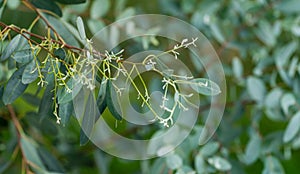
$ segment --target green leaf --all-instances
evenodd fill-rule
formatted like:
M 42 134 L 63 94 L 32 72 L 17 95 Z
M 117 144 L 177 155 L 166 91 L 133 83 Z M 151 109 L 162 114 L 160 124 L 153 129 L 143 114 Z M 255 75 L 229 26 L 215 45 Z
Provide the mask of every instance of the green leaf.
M 85 145 L 89 142 L 89 138 L 88 137 L 85 133 L 81 127 L 80 132 L 80 144 L 81 146 Z
M 5 105 L 13 103 L 17 98 L 23 94 L 26 89 L 28 85 L 22 83 L 22 75 L 24 71 L 25 67 L 23 66 L 15 72 L 13 74 L 10 79 L 9 79 L 4 91 L 3 96 L 3 101 Z
M 276 50 L 275 55 L 275 62 L 278 68 L 280 68 L 284 67 L 291 57 L 294 52 L 296 51 L 298 44 L 295 42 L 289 42 L 291 43 L 287 44 L 279 49 Z
M 168 168 L 173 169 L 171 170 L 175 170 L 179 168 L 183 165 L 183 161 L 181 157 L 179 155 L 175 154 L 171 154 L 166 157 L 166 161 Z
M 34 60 L 33 59 L 30 63 L 25 66 L 25 69 L 22 76 L 22 83 L 25 84 L 29 84 L 35 81 L 38 77 L 39 76 L 38 71 L 36 65 L 36 61 Z
M 37 151 L 40 157 L 43 162 L 47 167 L 47 169 L 51 171 L 51 173 L 54 172 L 64 173 L 64 170 L 62 166 L 58 160 L 53 156 L 53 154 L 48 151 L 44 148 L 43 147 L 39 147 L 38 149 L 37 147 Z
M 0 62 L 4 61 L 10 57 L 14 52 L 18 50 L 18 49 L 23 47 L 27 40 L 20 34 L 19 34 L 15 36 L 9 43 L 2 53 L 1 57 L 0 58 Z
M 262 174 L 283 174 L 285 173 L 282 166 L 277 158 L 276 158 L 272 156 L 268 156 L 264 161 L 264 168 Z
M 70 78 L 66 84 L 71 91 L 68 91 L 66 87 L 64 87 L 61 89 L 59 89 L 57 94 L 58 100 L 58 104 L 68 103 L 69 102 L 76 97 L 80 90 L 81 90 L 82 86 L 82 84 L 72 78 L 71 79 Z
M 218 150 L 220 146 L 218 142 L 210 142 L 206 144 L 201 148 L 201 149 L 199 153 L 205 158 L 209 157 L 215 154 Z
M 286 14 L 298 13 L 298 14 L 300 13 L 299 9 L 300 3 L 300 1 L 296 0 L 288 0 L 284 1 L 278 1 L 280 2 L 276 4 L 275 9 L 276 9 Z
M 112 84 L 111 80 L 108 80 L 107 82 L 106 93 L 106 97 L 107 95 L 106 100 L 107 106 L 112 115 L 118 120 L 122 120 L 122 116 L 118 113 L 120 113 L 117 109 L 121 108 L 118 106 L 118 102 L 116 102 L 118 99 L 118 97 L 114 88 Z M 115 108 L 115 106 L 116 104 L 118 108 Z M 114 98 L 111 97 L 114 96 Z
M 247 143 L 245 153 L 245 161 L 247 165 L 254 163 L 258 158 L 260 154 L 261 145 L 262 143 L 261 144 L 261 139 L 257 134 L 253 134 L 251 137 L 250 141 Z
M 255 31 L 255 33 L 260 40 L 266 45 L 270 47 L 274 46 L 276 42 L 276 38 L 274 33 L 273 32 L 272 28 L 273 28 L 270 24 L 269 22 L 263 20 L 259 22 L 258 27 Z
M 7 0 L 7 5 L 10 9 L 15 10 L 16 10 L 21 3 L 21 1 L 19 0 L 8 0 L 10 1 Z
M 97 19 L 105 15 L 108 11 L 110 7 L 110 1 L 108 0 L 95 0 L 92 4 L 90 12 L 91 18 L 96 19 Z
M 81 117 L 79 117 L 81 121 L 81 130 L 82 128 L 80 135 L 80 145 L 83 145 L 87 143 L 90 136 L 91 136 L 95 122 L 95 117 L 99 114 L 98 109 L 96 105 L 95 98 L 93 91 L 90 90 L 86 88 L 82 88 L 82 89 L 78 95 L 77 101 L 76 105 L 81 106 L 83 107 L 79 109 L 81 110 L 76 110 L 80 108 L 76 108 L 75 107 L 76 113 Z M 82 102 L 80 103 L 77 102 Z
M 21 147 L 24 154 L 27 160 L 36 165 L 40 168 L 45 169 L 45 167 L 40 158 L 37 151 L 37 145 L 30 139 L 24 135 L 22 135 L 21 140 Z
M 24 64 L 28 63 L 34 59 L 32 52 L 32 50 L 28 48 L 29 49 L 25 49 L 15 52 L 12 56 L 13 59 L 17 61 L 16 62 Z
M 64 49 L 63 48 L 59 48 L 55 50 L 54 50 L 53 54 L 55 54 L 53 55 L 61 60 L 65 60 L 66 56 L 66 53 Z
M 106 98 L 106 93 L 107 81 L 106 83 L 104 79 L 103 79 L 100 87 L 97 99 L 97 103 L 98 109 L 100 114 L 97 117 L 96 115 L 95 121 L 97 121 L 106 108 L 107 107 Z
M 235 78 L 240 79 L 242 79 L 243 73 L 243 66 L 241 62 L 240 58 L 235 57 L 234 59 L 233 57 L 232 64 L 233 73 L 235 77 Z
M 251 76 L 247 78 L 247 89 L 249 94 L 251 98 L 259 103 L 262 103 L 264 99 L 266 92 L 266 88 L 264 83 L 261 79 Z
M 105 24 L 101 21 L 95 19 L 91 19 L 87 21 L 88 26 L 90 30 L 92 33 L 96 33 L 101 30 L 101 29 L 105 27 Z
M 83 21 L 81 17 L 77 17 L 76 24 L 77 22 L 77 28 L 79 32 L 79 34 L 82 40 L 86 40 L 86 35 Z
M 298 46 L 299 45 L 295 42 L 292 42 L 284 46 L 279 49 L 276 50 L 274 54 L 276 66 L 283 81 L 290 86 L 292 85 L 292 81 L 290 77 L 289 77 L 287 72 L 285 69 L 285 67 L 291 57 L 296 50 Z
M 232 167 L 230 163 L 225 159 L 221 157 L 217 156 L 213 157 L 208 159 L 208 163 L 214 167 L 218 170 L 221 171 L 225 171 L 223 172 L 231 170 Z
M 29 0 L 29 2 L 33 4 L 36 8 L 47 10 L 52 12 L 56 14 L 61 17 L 62 17 L 62 12 L 59 6 L 54 2 L 50 0 Z
M 32 105 L 35 106 L 39 106 L 40 102 L 40 99 L 35 95 L 28 93 L 26 93 L 22 95 L 22 97 L 27 103 Z
M 207 172 L 207 166 L 205 161 L 203 157 L 199 154 L 197 154 L 195 158 L 195 162 L 194 166 L 195 164 L 195 168 L 197 172 L 197 173 L 201 174 Z
M 213 35 L 216 40 L 220 43 L 226 42 L 225 41 L 225 39 L 223 35 L 219 26 L 217 25 L 219 24 L 213 23 L 215 24 L 211 24 L 210 27 Z
M 291 119 L 289 122 L 289 123 L 284 133 L 283 140 L 286 143 L 292 140 L 296 136 L 300 129 L 300 125 L 299 127 L 300 121 L 300 111 L 298 111 Z
M 285 94 L 284 94 L 280 101 L 281 102 L 281 106 L 283 110 L 285 115 L 288 115 L 289 111 L 289 107 L 294 105 L 296 104 L 296 100 L 293 94 L 289 93 Z
M 217 94 L 221 93 L 220 87 L 214 82 L 208 79 L 202 78 L 197 78 L 190 81 L 189 82 L 190 86 L 196 91 L 201 94 L 210 96 L 219 95 Z
M 52 114 L 53 108 L 53 99 L 54 95 L 52 90 L 54 89 L 54 75 L 52 74 L 48 74 L 48 77 L 47 75 L 46 80 L 48 83 L 45 90 L 39 106 L 38 114 L 39 114 L 41 120 L 42 120 L 48 116 L 50 116 Z
M 119 20 L 125 18 L 130 17 L 134 15 L 135 15 L 135 9 L 131 7 L 129 7 L 127 8 L 120 13 L 117 18 L 117 20 Z
M 282 92 L 281 88 L 275 88 L 270 92 L 268 93 L 265 99 L 265 101 L 266 113 L 269 119 L 277 121 L 282 120 L 284 120 L 283 113 L 282 115 L 280 101 L 281 101 L 281 97 L 283 94 L 283 90 Z
M 52 16 L 45 14 L 42 15 L 48 20 L 48 21 L 56 30 L 64 40 L 67 44 L 78 47 L 80 47 L 80 46 L 78 42 L 75 38 L 71 31 L 70 31 L 64 23 L 62 19 L 58 19 Z
M 65 103 L 59 104 L 59 112 L 58 112 L 61 119 L 61 122 L 64 127 L 67 123 L 68 123 L 73 112 L 73 102 L 71 101 L 67 103 Z
M 54 1 L 64 4 L 77 4 L 84 3 L 87 1 L 85 0 L 54 0 Z

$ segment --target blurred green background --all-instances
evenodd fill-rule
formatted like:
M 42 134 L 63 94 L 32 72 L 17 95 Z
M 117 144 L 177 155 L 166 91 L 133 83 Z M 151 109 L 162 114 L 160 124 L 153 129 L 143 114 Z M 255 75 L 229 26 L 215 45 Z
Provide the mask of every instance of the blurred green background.
M 41 161 L 45 167 L 45 173 L 90 173 L 113 174 L 121 173 L 126 174 L 153 173 L 179 174 L 188 173 L 227 173 L 240 174 L 247 173 L 251 174 L 261 173 L 265 174 L 298 173 L 300 156 L 300 78 L 299 49 L 300 23 L 300 0 L 294 0 L 155 0 L 151 1 L 139 0 L 88 0 L 84 3 L 75 5 L 58 4 L 62 11 L 62 20 L 75 26 L 77 16 L 82 16 L 85 25 L 88 37 L 92 37 L 95 33 L 105 26 L 119 19 L 139 14 L 162 14 L 176 17 L 193 25 L 207 37 L 215 49 L 223 65 L 226 77 L 227 89 L 227 100 L 226 107 L 222 122 L 214 136 L 207 145 L 201 146 L 197 145 L 200 125 L 195 126 L 191 135 L 170 156 L 144 161 L 131 161 L 116 158 L 101 151 L 90 142 L 86 145 L 80 147 L 80 128 L 76 119 L 72 117 L 66 126 L 56 124 L 54 118 L 49 116 L 40 123 L 37 111 L 42 93 L 36 98 L 31 98 L 37 89 L 36 84 L 31 84 L 23 96 L 13 103 L 20 122 L 26 134 L 32 141 Z M 1 101 L 0 118 L 0 173 L 22 173 L 22 156 L 16 147 L 18 138 L 9 113 Z M 6 6 L 1 6 L 1 22 L 8 24 L 13 24 L 22 28 L 28 28 L 35 17 L 35 13 L 18 0 L 8 0 Z M 12 72 L 5 70 L 6 64 L 0 63 L 0 81 L 1 87 L 5 85 L 8 78 Z M 40 26 L 33 28 L 31 32 L 46 35 L 44 29 Z M 142 136 L 147 136 L 142 129 L 136 129 L 132 134 Z M 135 46 L 127 49 L 137 52 L 143 46 Z M 151 127 L 145 132 L 156 132 L 155 127 Z M 193 73 L 200 73 L 199 69 L 195 68 Z M 3 46 L 9 41 L 2 41 Z M 206 113 L 205 107 L 201 112 Z

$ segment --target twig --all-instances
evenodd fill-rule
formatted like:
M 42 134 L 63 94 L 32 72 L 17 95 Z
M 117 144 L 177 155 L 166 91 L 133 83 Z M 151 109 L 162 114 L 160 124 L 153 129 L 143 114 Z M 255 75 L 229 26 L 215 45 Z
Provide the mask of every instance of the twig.
M 18 141 L 18 145 L 20 148 L 22 156 L 22 158 L 25 164 L 24 164 L 26 169 L 26 173 L 32 173 L 29 168 L 28 165 L 29 163 L 22 148 L 21 144 L 21 140 L 23 132 L 22 126 L 21 125 L 17 118 L 16 114 L 12 106 L 10 105 L 11 104 L 7 105 L 7 108 L 9 112 L 12 119 L 12 121 L 16 129 L 17 133 Z

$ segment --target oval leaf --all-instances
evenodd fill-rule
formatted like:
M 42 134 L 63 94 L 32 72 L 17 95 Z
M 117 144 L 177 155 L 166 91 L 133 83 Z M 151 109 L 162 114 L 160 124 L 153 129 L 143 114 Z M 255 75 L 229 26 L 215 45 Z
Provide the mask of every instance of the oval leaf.
M 95 0 L 92 5 L 91 8 L 90 14 L 91 12 L 91 18 L 96 19 L 97 19 L 105 15 L 108 11 L 110 7 L 110 1 L 108 0 Z
M 76 24 L 77 22 L 77 28 L 79 32 L 79 34 L 82 40 L 86 40 L 86 35 L 83 21 L 81 17 L 77 17 Z
M 25 64 L 31 62 L 29 61 L 33 60 L 34 56 L 33 58 L 32 50 L 30 49 L 23 49 L 25 50 L 21 50 L 16 52 L 15 53 L 12 57 L 15 61 L 16 59 L 16 62 Z
M 56 57 L 62 60 L 65 60 L 66 54 L 65 50 L 61 48 L 57 48 L 59 49 L 56 49 L 53 53 Z
M 232 167 L 230 163 L 225 159 L 221 157 L 217 156 L 213 157 L 208 159 L 208 163 L 216 168 L 217 170 L 222 171 L 227 171 L 231 170 Z
M 266 93 L 266 88 L 264 82 L 260 79 L 255 77 L 249 76 L 247 80 L 247 89 L 249 94 L 252 99 L 260 103 L 262 103 L 264 99 L 264 97 Z
M 71 101 L 73 99 L 74 99 L 81 89 L 82 88 L 82 84 L 77 81 L 74 80 L 74 78 L 72 78 L 68 80 L 67 85 L 69 89 L 68 89 L 65 87 L 59 90 L 58 91 L 57 98 L 58 96 L 58 104 L 67 103 Z M 72 91 L 69 91 L 70 90 Z
M 201 94 L 210 96 L 219 95 L 217 94 L 221 93 L 220 87 L 214 82 L 208 79 L 202 78 L 198 78 L 190 81 L 190 86 L 196 91 Z
M 285 115 L 288 115 L 289 111 L 289 107 L 294 105 L 296 104 L 296 100 L 293 94 L 289 93 L 285 94 L 284 94 L 280 101 L 281 102 L 281 106 Z
M 107 95 L 106 100 L 107 106 L 112 115 L 118 120 L 122 120 L 122 116 L 120 115 L 118 111 L 115 107 L 118 103 L 119 102 L 113 102 L 116 101 L 118 96 L 117 95 L 114 88 L 111 83 L 113 83 L 109 80 L 107 81 L 106 94 Z M 117 97 L 113 99 L 112 96 Z M 118 108 L 120 108 L 119 106 Z
M 56 3 L 51 0 L 28 0 L 37 8 L 47 10 L 52 12 L 56 14 L 61 17 L 62 16 L 62 12 L 60 8 Z
M 285 143 L 291 141 L 296 135 L 299 132 L 300 126 L 299 127 L 300 121 L 300 111 L 298 111 L 292 118 L 289 122 L 289 123 L 284 133 L 283 140 Z
M 28 85 L 22 83 L 22 75 L 24 71 L 25 67 L 24 66 L 15 72 L 13 74 L 10 79 L 9 79 L 4 91 L 3 96 L 3 101 L 5 105 L 10 104 L 15 101 L 18 97 L 22 95 L 26 89 Z
M 22 48 L 25 43 L 26 43 L 26 39 L 20 34 L 17 35 L 12 39 L 4 50 L 0 58 L 0 61 L 4 61 L 9 58 L 12 54 L 13 53 L 19 49 L 17 48 Z
M 100 114 L 97 117 L 96 115 L 95 122 L 99 119 L 99 118 L 106 108 L 107 107 L 106 98 L 106 90 L 107 82 L 104 82 L 103 79 L 99 90 L 99 91 L 97 99 L 97 103 L 98 109 Z
M 171 170 L 175 170 L 179 168 L 183 165 L 183 161 L 181 157 L 179 155 L 175 154 L 171 154 L 166 157 L 166 161 L 168 168 L 173 169 Z
M 70 102 L 61 104 L 59 106 L 59 117 L 60 115 L 62 125 L 64 126 L 68 123 L 73 112 L 73 104 L 71 100 Z
M 36 80 L 38 77 L 39 76 L 36 65 L 36 61 L 34 60 L 33 60 L 28 64 L 27 64 L 23 73 L 22 78 L 22 83 L 25 84 L 29 84 Z
M 245 160 L 246 164 L 251 164 L 255 162 L 258 158 L 260 154 L 261 144 L 261 140 L 259 136 L 255 134 L 251 136 L 251 138 L 246 147 L 245 156 Z
M 40 158 L 36 149 L 36 145 L 32 142 L 32 140 L 27 137 L 25 137 L 24 134 L 21 138 L 21 147 L 27 160 L 29 161 L 40 168 L 45 169 L 45 167 Z

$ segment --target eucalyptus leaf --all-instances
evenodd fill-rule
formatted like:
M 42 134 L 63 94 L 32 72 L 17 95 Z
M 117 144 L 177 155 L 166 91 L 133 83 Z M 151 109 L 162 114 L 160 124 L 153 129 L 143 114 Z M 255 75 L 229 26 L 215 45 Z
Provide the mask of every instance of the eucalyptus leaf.
M 59 104 L 59 112 L 58 112 L 61 119 L 61 122 L 63 126 L 64 126 L 68 123 L 73 112 L 73 102 L 71 101 L 67 103 L 65 103 Z
M 214 157 L 208 159 L 208 163 L 213 166 L 218 170 L 221 171 L 225 171 L 223 172 L 231 170 L 232 166 L 231 165 L 227 160 L 223 158 L 218 156 L 214 156 Z
M 79 32 L 79 34 L 82 40 L 86 40 L 86 35 L 83 21 L 81 17 L 77 17 L 76 24 L 77 22 L 77 28 Z
M 80 135 L 80 145 L 83 145 L 87 143 L 92 133 L 95 122 L 95 117 L 100 114 L 99 113 L 96 103 L 95 97 L 92 91 L 86 88 L 82 88 L 82 89 L 79 94 L 77 100 L 80 100 L 77 102 L 81 102 L 82 103 L 78 103 L 83 107 L 79 109 L 81 110 L 80 111 L 81 112 L 76 112 L 79 114 L 81 122 L 81 130 L 82 128 Z M 77 110 L 79 108 L 75 108 L 75 109 L 75 111 L 78 111 L 80 110 Z
M 95 121 L 97 121 L 106 108 L 107 106 L 106 98 L 106 94 L 107 82 L 106 83 L 105 79 L 103 79 L 100 87 L 97 99 L 97 103 L 98 109 L 100 114 L 97 117 L 96 115 Z
M 56 3 L 51 0 L 29 0 L 29 2 L 33 4 L 36 8 L 47 10 L 52 12 L 61 17 L 62 16 L 62 12 L 60 8 Z
M 22 134 L 21 141 L 20 139 L 22 151 L 24 154 L 27 160 L 37 166 L 42 169 L 45 169 L 45 167 L 38 154 L 37 149 L 37 145 L 32 141 L 34 140 L 28 139 L 30 138 Z
M 270 23 L 262 20 L 262 21 L 259 22 L 259 26 L 258 27 L 255 31 L 256 34 L 261 41 L 265 44 L 270 47 L 274 46 L 276 42 L 276 38 L 274 33 L 273 32 L 272 25 L 271 27 Z
M 166 161 L 168 168 L 173 169 L 171 170 L 175 170 L 179 168 L 183 165 L 183 161 L 181 157 L 179 155 L 175 154 L 171 154 L 166 157 Z
M 55 28 L 58 33 L 63 38 L 66 43 L 73 46 L 80 47 L 80 46 L 74 35 L 61 19 L 58 19 L 52 16 L 45 14 L 43 14 L 43 15 L 53 27 L 54 28 Z
M 214 23 L 210 25 L 211 30 L 214 37 L 219 43 L 221 43 L 225 42 L 225 39 L 223 33 L 222 33 L 220 28 L 218 24 Z
M 37 68 L 37 64 L 35 60 L 32 60 L 31 62 L 27 64 L 24 70 L 22 77 L 22 83 L 25 84 L 29 84 L 35 81 L 38 77 L 39 76 Z
M 91 12 L 91 16 L 93 19 L 97 19 L 105 15 L 108 11 L 110 7 L 110 1 L 108 0 L 95 0 L 92 4 L 90 14 Z
M 280 2 L 276 4 L 275 8 L 280 11 L 286 14 L 290 14 L 297 13 L 299 14 L 300 12 L 298 7 L 300 6 L 300 2 L 297 0 L 289 0 L 287 1 L 280 1 Z
M 69 102 L 76 97 L 79 92 L 82 88 L 82 84 L 76 80 L 73 79 L 75 78 L 70 78 L 67 83 L 66 82 L 67 87 L 63 87 L 63 88 L 58 90 L 57 96 L 58 100 L 58 104 L 68 103 Z
M 288 115 L 289 111 L 289 107 L 294 105 L 296 104 L 296 100 L 293 94 L 289 93 L 285 94 L 284 94 L 280 101 L 281 102 L 281 106 L 283 110 L 285 115 Z
M 64 49 L 62 48 L 57 48 L 59 49 L 55 49 L 53 53 L 56 57 L 62 60 L 65 60 L 66 58 L 66 53 Z
M 38 113 L 40 117 L 40 120 L 42 120 L 46 118 L 48 116 L 52 115 L 53 107 L 53 102 L 54 93 L 53 95 L 54 83 L 54 75 L 52 74 L 48 74 L 48 77 L 47 75 L 46 80 L 48 83 L 45 90 L 44 91 L 43 98 L 42 96 L 41 102 L 39 106 Z
M 206 144 L 201 148 L 201 150 L 199 152 L 201 155 L 202 156 L 205 158 L 209 157 L 215 154 L 218 150 L 220 146 L 221 145 L 217 142 L 210 142 Z
M 17 98 L 23 94 L 26 89 L 28 85 L 22 83 L 22 75 L 24 71 L 25 67 L 24 66 L 22 67 L 13 73 L 13 74 L 8 81 L 3 94 L 3 101 L 5 105 L 13 103 Z
M 27 103 L 32 105 L 35 106 L 39 106 L 40 102 L 40 100 L 37 96 L 30 93 L 24 93 L 22 96 L 22 97 Z
M 111 81 L 109 80 L 107 81 L 106 94 L 106 100 L 107 106 L 112 115 L 118 120 L 122 120 L 122 116 L 119 114 L 122 113 L 117 110 L 120 108 L 118 105 L 119 102 L 115 102 L 117 101 L 117 97 L 118 97 L 114 88 L 114 86 L 113 86 Z M 119 108 L 116 108 L 117 107 Z
M 232 67 L 234 75 L 237 79 L 242 79 L 243 73 L 243 66 L 241 61 L 240 58 L 235 57 L 234 59 L 233 57 L 232 63 Z
M 26 42 L 26 38 L 25 38 L 20 34 L 17 35 L 11 40 L 2 53 L 1 57 L 0 58 L 0 62 L 7 60 L 12 54 L 20 48 L 22 48 Z
M 33 60 L 34 56 L 33 57 L 32 50 L 30 49 L 25 49 L 18 51 L 13 54 L 15 55 L 11 55 L 13 56 L 11 57 L 19 63 L 23 63 L 24 64 L 28 63 Z
M 49 151 L 42 147 L 38 147 L 37 150 L 38 153 L 42 161 L 47 167 L 48 170 L 53 171 L 50 173 L 54 172 L 63 173 L 64 171 L 64 169 L 61 164 L 52 153 L 49 152 Z
M 247 143 L 245 153 L 245 160 L 246 164 L 249 164 L 247 165 L 254 163 L 258 158 L 261 152 L 261 139 L 257 134 L 253 134 L 251 137 L 250 141 Z
M 249 94 L 251 98 L 259 103 L 261 103 L 265 100 L 264 99 L 266 92 L 266 88 L 264 82 L 260 79 L 256 77 L 250 76 L 247 80 L 247 89 Z
M 276 158 L 272 156 L 268 156 L 264 161 L 264 168 L 262 174 L 283 174 L 285 173 L 282 166 L 277 158 Z
M 298 111 L 291 119 L 289 122 L 289 123 L 284 133 L 283 140 L 286 143 L 292 140 L 296 136 L 300 129 L 300 125 L 299 127 L 300 121 L 300 111 Z
M 189 82 L 190 86 L 196 91 L 201 94 L 210 96 L 210 95 L 214 96 L 215 95 L 219 95 L 217 94 L 221 93 L 220 87 L 214 82 L 208 79 L 202 78 L 197 78 L 190 81 Z
M 197 173 L 202 174 L 206 172 L 207 170 L 207 165 L 203 157 L 199 154 L 197 155 L 196 155 L 194 164 L 195 166 L 195 170 L 196 168 Z

